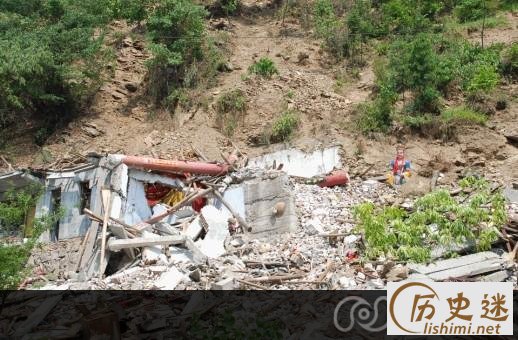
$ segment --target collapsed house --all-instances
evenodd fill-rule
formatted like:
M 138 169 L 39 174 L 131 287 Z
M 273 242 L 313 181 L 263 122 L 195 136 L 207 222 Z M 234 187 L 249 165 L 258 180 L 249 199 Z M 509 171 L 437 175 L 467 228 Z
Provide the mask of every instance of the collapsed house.
M 298 219 L 288 176 L 302 177 L 324 186 L 348 182 L 348 176 L 344 171 L 332 172 L 340 167 L 339 148 L 336 147 L 308 154 L 295 150 L 286 150 L 249 161 L 233 153 L 225 159 L 225 163 L 207 162 L 174 161 L 124 155 L 90 156 L 86 164 L 58 171 L 47 171 L 40 174 L 45 190 L 37 205 L 35 216 L 40 217 L 60 211 L 60 220 L 41 235 L 40 241 L 47 242 L 83 237 L 75 269 L 77 279 L 84 280 L 103 275 L 110 263 L 109 274 L 134 264 L 137 258 L 148 264 L 168 262 L 168 257 L 184 255 L 197 262 L 217 257 L 225 253 L 224 243 L 230 234 L 239 233 L 249 238 L 270 238 L 279 233 L 293 232 L 297 229 Z

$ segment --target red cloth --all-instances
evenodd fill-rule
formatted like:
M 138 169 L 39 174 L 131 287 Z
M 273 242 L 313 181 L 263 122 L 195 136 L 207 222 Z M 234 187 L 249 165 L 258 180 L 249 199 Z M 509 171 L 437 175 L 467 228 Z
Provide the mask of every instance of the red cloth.
M 206 205 L 207 201 L 207 199 L 203 197 L 197 197 L 192 203 L 192 209 L 199 213 L 204 206 Z
M 393 167 L 393 174 L 395 174 L 402 173 L 405 165 L 405 159 L 396 157 Z

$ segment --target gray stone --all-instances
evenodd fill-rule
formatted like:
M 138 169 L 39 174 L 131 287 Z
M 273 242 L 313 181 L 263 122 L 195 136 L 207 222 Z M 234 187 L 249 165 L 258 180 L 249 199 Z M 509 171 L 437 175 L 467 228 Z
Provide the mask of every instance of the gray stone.
M 212 284 L 212 290 L 234 290 L 234 279 L 229 277 L 230 278 L 227 278 Z
M 504 196 L 509 202 L 514 203 L 518 203 L 518 190 L 510 187 L 506 187 L 503 191 L 503 194 Z
M 196 269 L 190 273 L 189 274 L 189 278 L 193 280 L 195 282 L 200 282 L 201 278 L 201 271 L 198 269 Z

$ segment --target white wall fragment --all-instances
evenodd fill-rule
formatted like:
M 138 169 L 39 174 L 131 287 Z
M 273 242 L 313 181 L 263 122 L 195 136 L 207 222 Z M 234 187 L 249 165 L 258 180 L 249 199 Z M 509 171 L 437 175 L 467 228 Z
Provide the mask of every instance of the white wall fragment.
M 337 146 L 321 150 L 317 150 L 311 153 L 305 153 L 297 149 L 288 149 L 264 155 L 250 160 L 248 167 L 258 167 L 262 168 L 271 167 L 275 161 L 277 166 L 283 164 L 282 171 L 285 171 L 288 175 L 293 176 L 308 178 L 319 175 L 323 175 L 329 173 L 335 168 L 341 168 L 341 161 L 339 152 L 340 148 Z
M 208 205 L 201 209 L 201 213 L 205 219 L 208 225 L 208 231 L 204 239 L 197 242 L 196 243 L 202 253 L 211 258 L 217 258 L 225 253 L 224 242 L 226 237 L 229 236 L 228 224 L 228 220 L 231 216 L 228 212 L 219 210 L 213 206 Z

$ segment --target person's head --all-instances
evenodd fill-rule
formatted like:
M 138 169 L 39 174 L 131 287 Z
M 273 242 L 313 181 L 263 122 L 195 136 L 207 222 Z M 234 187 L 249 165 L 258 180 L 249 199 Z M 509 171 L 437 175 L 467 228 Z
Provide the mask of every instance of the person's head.
M 396 157 L 399 159 L 403 159 L 404 157 L 405 151 L 403 146 L 402 145 L 398 145 L 396 149 Z

